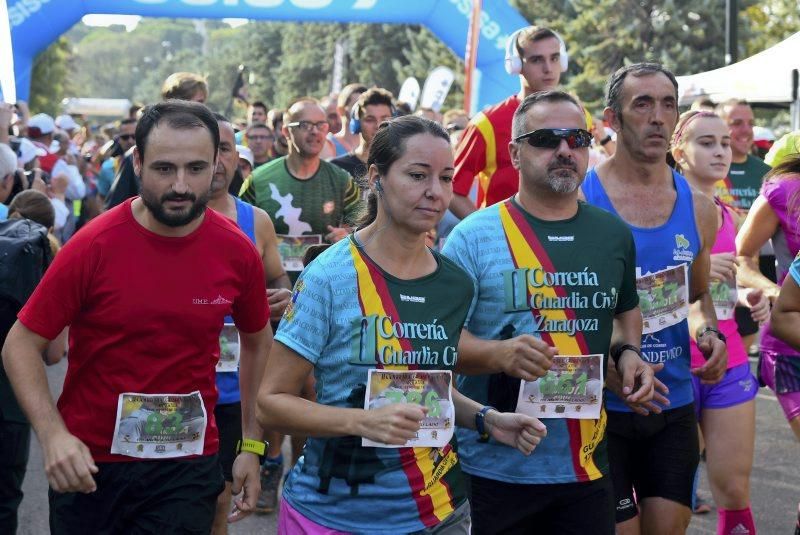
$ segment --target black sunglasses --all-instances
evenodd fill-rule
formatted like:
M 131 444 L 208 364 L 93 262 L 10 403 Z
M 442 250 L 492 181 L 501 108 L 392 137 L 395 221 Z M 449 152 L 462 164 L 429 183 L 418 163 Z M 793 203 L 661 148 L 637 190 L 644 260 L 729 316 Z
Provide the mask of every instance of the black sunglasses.
M 591 146 L 592 136 L 588 131 L 582 129 L 539 129 L 524 134 L 515 138 L 515 143 L 526 139 L 528 144 L 534 147 L 541 148 L 555 149 L 560 145 L 561 140 L 565 140 L 571 149 L 580 148 L 585 148 Z
M 130 140 L 135 138 L 135 135 L 133 134 L 123 134 L 118 136 L 120 140 Z

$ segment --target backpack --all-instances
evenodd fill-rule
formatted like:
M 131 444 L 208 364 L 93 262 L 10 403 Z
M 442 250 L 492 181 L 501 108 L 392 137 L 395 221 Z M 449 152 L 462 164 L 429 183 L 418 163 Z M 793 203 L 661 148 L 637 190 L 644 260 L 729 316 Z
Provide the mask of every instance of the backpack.
M 45 271 L 52 259 L 52 254 L 46 228 L 38 223 L 27 219 L 13 218 L 8 220 L 0 222 L 0 299 L 13 301 L 20 306 L 24 305 L 40 281 Z

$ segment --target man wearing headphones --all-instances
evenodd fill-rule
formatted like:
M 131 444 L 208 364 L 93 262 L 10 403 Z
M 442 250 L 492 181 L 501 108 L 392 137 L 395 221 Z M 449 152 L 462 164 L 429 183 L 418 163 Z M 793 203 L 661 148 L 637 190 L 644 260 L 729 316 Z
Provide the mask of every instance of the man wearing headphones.
M 371 88 L 360 95 L 356 103 L 352 108 L 349 125 L 350 133 L 359 134 L 359 144 L 354 150 L 330 161 L 342 168 L 357 180 L 366 175 L 367 169 L 366 164 L 371 142 L 381 123 L 390 119 L 394 116 L 393 94 L 382 88 Z
M 519 74 L 521 92 L 473 116 L 457 150 L 455 159 L 454 194 L 449 210 L 462 219 L 480 207 L 488 206 L 505 199 L 516 193 L 518 189 L 518 174 L 511 164 L 508 148 L 511 137 L 512 117 L 522 99 L 535 92 L 554 89 L 558 86 L 561 73 L 567 71 L 568 61 L 566 46 L 561 36 L 551 29 L 532 26 L 517 30 L 509 37 L 506 50 L 505 63 L 506 70 L 510 75 Z M 473 202 L 468 196 L 476 176 L 479 182 L 477 203 Z

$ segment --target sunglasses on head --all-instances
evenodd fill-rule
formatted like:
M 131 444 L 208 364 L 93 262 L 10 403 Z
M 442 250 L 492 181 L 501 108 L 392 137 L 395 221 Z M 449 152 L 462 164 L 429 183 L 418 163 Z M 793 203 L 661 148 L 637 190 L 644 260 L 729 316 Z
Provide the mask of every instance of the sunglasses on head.
M 581 129 L 539 129 L 524 134 L 515 138 L 515 142 L 526 140 L 528 144 L 534 147 L 554 149 L 560 145 L 561 140 L 565 140 L 571 149 L 580 148 L 585 148 L 591 146 L 592 136 L 588 131 Z

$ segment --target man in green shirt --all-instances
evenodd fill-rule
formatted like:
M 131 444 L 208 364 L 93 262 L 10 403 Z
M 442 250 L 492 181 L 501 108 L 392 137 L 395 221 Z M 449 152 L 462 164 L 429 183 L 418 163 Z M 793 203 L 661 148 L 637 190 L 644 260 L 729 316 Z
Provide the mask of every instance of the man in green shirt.
M 287 112 L 283 131 L 288 139 L 288 156 L 278 158 L 256 169 L 244 184 L 240 196 L 244 200 L 266 211 L 274 223 L 286 272 L 302 271 L 301 259 L 305 249 L 312 244 L 326 242 L 333 243 L 346 236 L 361 210 L 360 192 L 352 177 L 344 170 L 320 158 L 328 128 L 325 113 L 314 99 L 304 98 L 294 103 Z
M 717 108 L 717 113 L 728 125 L 731 136 L 732 161 L 728 178 L 719 182 L 717 186 L 717 194 L 723 202 L 733 207 L 741 213 L 746 214 L 759 193 L 764 175 L 770 170 L 769 166 L 757 157 L 752 155 L 754 116 L 750 106 L 746 101 L 735 99 L 722 102 Z
M 361 211 L 360 192 L 352 177 L 343 169 L 320 158 L 329 127 L 325 113 L 317 101 L 309 98 L 302 98 L 292 104 L 284 115 L 284 123 L 281 129 L 288 142 L 288 155 L 277 158 L 257 168 L 243 184 L 240 198 L 266 211 L 273 222 L 284 269 L 294 283 L 303 268 L 302 260 L 308 247 L 325 242 L 333 243 L 347 236 Z M 280 447 L 283 437 L 276 433 L 268 433 L 269 447 L 262 469 L 262 493 L 259 498 L 256 511 L 271 512 L 277 507 L 277 491 L 283 469 Z M 295 449 L 301 448 L 303 441 L 301 437 L 292 443 Z
M 746 101 L 738 99 L 731 99 L 717 105 L 716 113 L 727 123 L 731 137 L 732 161 L 728 177 L 718 182 L 715 187 L 717 196 L 725 203 L 735 208 L 742 218 L 746 215 L 760 191 L 764 175 L 772 169 L 759 158 L 752 154 L 754 117 L 752 109 Z M 735 312 L 738 329 L 747 350 L 755 343 L 759 325 L 753 321 L 747 308 L 738 306 Z M 761 272 L 767 277 L 774 281 L 776 277 L 775 255 L 772 248 L 772 243 L 768 242 L 760 251 L 759 264 Z

